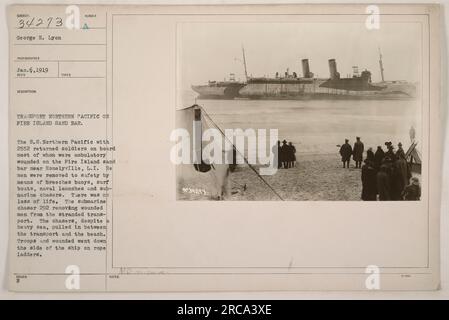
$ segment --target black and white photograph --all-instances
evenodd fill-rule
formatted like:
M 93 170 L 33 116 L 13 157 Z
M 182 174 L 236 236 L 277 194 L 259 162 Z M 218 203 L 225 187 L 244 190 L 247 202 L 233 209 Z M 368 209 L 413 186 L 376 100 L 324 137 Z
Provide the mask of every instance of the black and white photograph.
M 176 120 L 177 128 L 185 128 L 192 143 L 183 144 L 178 138 L 178 146 L 189 147 L 177 152 L 178 158 L 187 157 L 190 161 L 177 164 L 177 200 L 216 200 L 375 201 L 419 201 L 421 197 L 423 150 L 422 118 L 423 48 L 421 23 L 407 22 L 402 23 L 384 22 L 377 28 L 358 22 L 345 22 L 339 23 L 317 22 L 271 21 L 267 22 L 186 22 L 177 24 L 177 103 Z M 271 162 L 265 159 L 271 154 Z

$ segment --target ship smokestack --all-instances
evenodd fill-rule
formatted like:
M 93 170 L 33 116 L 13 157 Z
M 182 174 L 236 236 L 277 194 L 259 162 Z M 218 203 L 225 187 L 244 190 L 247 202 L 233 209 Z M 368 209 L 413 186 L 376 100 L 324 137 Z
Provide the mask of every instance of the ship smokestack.
M 328 61 L 329 65 L 330 77 L 332 80 L 337 79 L 340 77 L 339 73 L 337 71 L 337 67 L 335 59 L 329 59 Z
M 309 66 L 309 62 L 308 59 L 302 59 L 302 63 L 303 77 L 306 78 L 311 78 Z

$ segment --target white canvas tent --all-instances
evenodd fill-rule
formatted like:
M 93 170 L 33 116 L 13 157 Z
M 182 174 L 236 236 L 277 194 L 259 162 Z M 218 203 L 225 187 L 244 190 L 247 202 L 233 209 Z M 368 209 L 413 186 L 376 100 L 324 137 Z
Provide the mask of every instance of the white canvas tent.
M 406 153 L 406 159 L 409 164 L 410 164 L 412 172 L 419 173 L 421 173 L 421 164 L 422 164 L 421 160 L 422 158 L 420 153 L 416 147 L 418 143 L 415 140 L 409 148 Z

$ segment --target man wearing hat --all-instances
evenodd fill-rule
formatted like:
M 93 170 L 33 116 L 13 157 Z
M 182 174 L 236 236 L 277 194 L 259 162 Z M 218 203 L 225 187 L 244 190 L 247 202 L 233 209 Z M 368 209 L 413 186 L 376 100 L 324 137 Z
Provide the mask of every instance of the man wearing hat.
M 356 163 L 356 168 L 361 168 L 361 166 L 363 158 L 364 146 L 363 142 L 361 142 L 360 137 L 356 137 L 356 142 L 354 143 L 353 154 L 353 159 Z
M 393 162 L 396 160 L 396 156 L 394 152 L 394 147 L 392 143 L 393 142 L 385 142 L 385 146 L 386 145 L 388 150 L 387 151 L 385 154 L 385 156 L 390 158 Z
M 287 144 L 287 142 L 285 139 L 282 141 L 282 145 L 280 149 L 280 158 L 283 168 L 286 169 L 288 168 L 288 154 L 289 148 Z
M 396 151 L 396 155 L 398 159 L 399 159 L 401 155 L 403 155 L 405 159 L 405 153 L 402 147 L 402 143 L 400 141 L 398 144 L 398 150 Z
M 345 164 L 347 164 L 347 168 L 349 168 L 350 158 L 352 154 L 352 148 L 350 144 L 348 139 L 345 139 L 345 143 L 340 147 L 340 153 L 343 164 L 343 168 L 345 168 Z

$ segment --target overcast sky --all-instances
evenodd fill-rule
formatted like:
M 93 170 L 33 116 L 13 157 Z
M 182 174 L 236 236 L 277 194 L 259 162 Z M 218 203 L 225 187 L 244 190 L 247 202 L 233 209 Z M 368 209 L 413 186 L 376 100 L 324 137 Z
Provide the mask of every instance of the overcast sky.
M 308 57 L 311 71 L 318 77 L 329 77 L 328 59 L 335 58 L 337 62 L 337 68 L 343 78 L 352 72 L 352 66 L 358 66 L 360 71 L 367 69 L 372 71 L 372 81 L 380 81 L 378 47 L 380 47 L 383 55 L 385 80 L 399 80 L 420 81 L 421 73 L 421 25 L 417 23 L 389 23 L 383 22 L 379 30 L 368 30 L 363 23 L 183 23 L 178 26 L 179 79 L 181 88 L 188 89 L 191 84 L 203 84 L 210 80 L 221 80 L 234 72 L 239 79 L 244 79 L 243 63 L 234 59 L 242 59 L 241 45 L 245 46 L 248 74 L 254 76 L 273 76 L 278 70 L 281 74 L 288 68 L 302 76 L 301 59 Z

